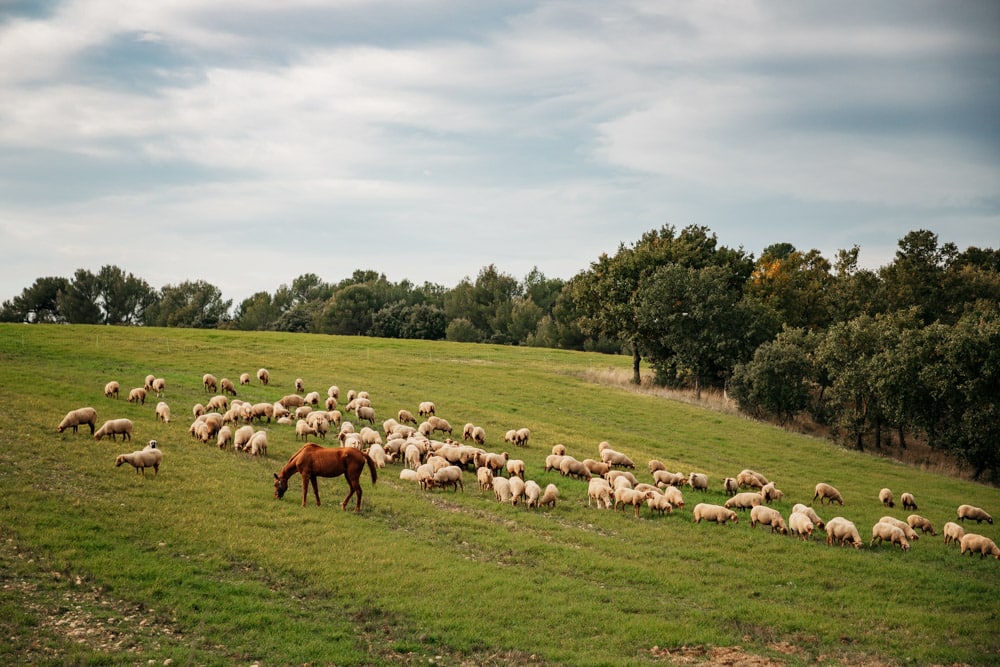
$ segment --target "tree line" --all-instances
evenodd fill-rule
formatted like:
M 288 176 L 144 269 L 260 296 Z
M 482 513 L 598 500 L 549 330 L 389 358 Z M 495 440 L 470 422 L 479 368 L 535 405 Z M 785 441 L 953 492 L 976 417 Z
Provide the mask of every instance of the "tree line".
M 701 391 L 705 388 L 725 388 L 748 415 L 783 423 L 804 412 L 853 447 L 880 446 L 890 438 L 901 447 L 919 437 L 970 466 L 975 478 L 998 479 L 1000 470 L 1000 250 L 970 247 L 962 251 L 926 230 L 912 231 L 899 240 L 894 260 L 875 271 L 858 266 L 859 247 L 838 251 L 832 262 L 816 250 L 802 251 L 784 242 L 767 247 L 757 258 L 740 248 L 723 247 L 707 227 L 666 225 L 597 258 L 570 280 L 548 277 L 536 268 L 521 280 L 489 265 L 450 288 L 435 284 L 392 283 L 377 271 L 359 270 L 337 283 L 327 283 L 315 274 L 303 274 L 272 292 L 257 292 L 234 307 L 214 285 L 198 280 L 156 288 L 115 266 L 104 266 L 96 273 L 80 268 L 70 277 L 42 277 L 0 307 L 0 320 L 282 331 L 524 345 L 629 354 L 636 383 L 643 361 L 652 369 L 655 384 Z

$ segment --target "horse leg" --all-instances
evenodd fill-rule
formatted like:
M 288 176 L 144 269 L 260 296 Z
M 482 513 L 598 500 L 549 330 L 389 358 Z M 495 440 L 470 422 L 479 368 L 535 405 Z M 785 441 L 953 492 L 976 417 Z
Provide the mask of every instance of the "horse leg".
M 313 490 L 316 501 L 317 506 L 320 506 L 320 499 L 318 489 L 318 476 L 313 475 L 311 478 Z
M 362 491 L 360 481 L 360 476 L 362 469 L 357 470 L 355 475 L 354 469 L 349 469 L 345 475 L 349 484 L 350 492 L 344 500 L 341 506 L 342 510 L 346 509 L 348 502 L 352 496 L 357 495 L 355 512 L 360 512 L 361 506 Z

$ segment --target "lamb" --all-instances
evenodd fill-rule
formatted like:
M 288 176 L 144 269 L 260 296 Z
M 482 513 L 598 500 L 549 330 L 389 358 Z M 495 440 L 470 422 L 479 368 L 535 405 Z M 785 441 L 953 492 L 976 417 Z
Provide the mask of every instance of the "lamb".
M 402 424 L 411 424 L 415 425 L 419 422 L 410 411 L 404 409 L 400 409 L 397 415 L 397 420 Z
M 137 387 L 130 390 L 128 398 L 128 403 L 137 403 L 144 405 L 146 397 L 146 390 L 141 387 Z
M 155 441 L 151 441 L 144 449 L 125 454 L 120 454 L 116 459 L 115 466 L 118 467 L 125 463 L 129 463 L 135 469 L 137 474 L 141 472 L 144 477 L 145 473 L 145 468 L 150 467 L 154 468 L 154 473 L 158 475 L 158 469 L 162 460 L 162 451 L 156 446 Z
M 845 546 L 849 543 L 859 550 L 863 542 L 857 529 L 854 523 L 842 517 L 837 516 L 827 522 L 826 527 L 827 537 L 826 544 L 831 547 L 836 540 L 841 546 Z
M 566 457 L 564 455 L 550 454 L 546 456 L 544 470 L 546 472 L 553 470 L 560 470 L 561 461 Z
M 391 462 L 391 458 L 387 454 L 382 445 L 377 443 L 370 446 L 367 451 L 368 456 L 373 460 L 377 468 L 382 469 L 387 465 L 387 462 Z
M 299 419 L 296 423 L 295 429 L 297 441 L 300 437 L 304 440 L 307 440 L 309 435 L 318 435 L 317 429 L 304 419 Z
M 749 469 L 744 469 L 737 475 L 737 482 L 738 486 L 742 487 L 744 486 L 759 489 L 769 483 L 769 480 L 761 474 Z
M 104 390 L 104 395 L 108 398 L 113 398 L 118 399 L 120 391 L 120 384 L 116 381 L 110 381 L 105 384 Z
M 78 433 L 78 427 L 85 424 L 89 426 L 91 435 L 93 435 L 95 431 L 97 416 L 96 410 L 91 407 L 83 407 L 68 412 L 58 425 L 56 430 L 60 433 L 66 429 L 71 427 L 74 433 Z
M 484 446 L 486 438 L 485 428 L 476 425 L 473 429 L 472 436 L 473 442 L 480 446 Z
M 208 393 L 213 393 L 217 391 L 217 380 L 215 376 L 209 373 L 203 374 L 203 386 L 207 394 Z
M 730 509 L 749 509 L 759 506 L 764 502 L 764 498 L 760 493 L 752 492 L 741 492 L 730 498 L 725 501 L 724 506 Z
M 632 505 L 634 509 L 634 516 L 639 517 L 640 508 L 648 499 L 653 498 L 655 494 L 649 491 L 638 491 L 634 489 L 621 487 L 615 490 L 614 494 L 615 502 L 614 509 L 617 510 L 620 504 L 624 509 L 624 505 Z
M 232 396 L 237 396 L 237 392 L 235 387 L 231 380 L 227 378 L 222 378 L 219 382 L 220 390 L 222 394 L 228 394 Z
M 492 470 L 483 466 L 478 468 L 477 469 L 477 480 L 481 491 L 491 490 L 493 487 L 494 478 Z
M 919 536 L 913 528 L 906 522 L 891 516 L 884 516 L 879 519 L 879 523 L 885 523 L 896 526 L 901 529 L 908 540 L 914 541 L 920 538 Z
M 981 559 L 991 554 L 995 559 L 1000 560 L 1000 549 L 993 540 L 985 536 L 973 533 L 967 533 L 960 539 L 960 554 L 963 555 L 968 551 L 970 556 L 978 552 L 981 554 Z
M 704 474 L 691 472 L 689 475 L 687 482 L 693 490 L 707 490 L 709 485 L 708 476 Z
M 464 494 L 464 485 L 462 479 L 462 471 L 459 466 L 449 465 L 434 472 L 432 479 L 432 485 L 438 487 L 443 487 L 451 486 L 456 493 L 460 487 Z
M 418 410 L 418 414 L 423 417 L 432 416 L 435 414 L 436 408 L 433 402 L 427 401 L 419 403 Z
M 327 397 L 324 402 L 325 409 L 328 411 L 336 409 L 338 404 L 337 398 L 331 397 Z
M 723 487 L 725 492 L 727 496 L 733 496 L 737 493 L 739 488 L 738 483 L 736 478 L 726 477 L 723 481 Z
M 966 504 L 958 506 L 957 513 L 958 519 L 964 523 L 966 518 L 976 520 L 977 524 L 979 524 L 983 521 L 987 521 L 991 526 L 993 523 L 993 518 L 981 508 Z
M 946 545 L 952 543 L 958 545 L 961 539 L 965 534 L 964 528 L 958 524 L 953 522 L 946 522 L 943 528 L 944 538 L 944 542 Z
M 114 442 L 116 435 L 122 435 L 123 440 L 132 440 L 132 434 L 133 424 L 131 420 L 124 418 L 106 420 L 100 428 L 95 431 L 94 436 L 95 440 L 99 441 L 106 437 L 110 436 Z
M 758 523 L 762 525 L 770 525 L 772 534 L 776 532 L 784 535 L 788 535 L 788 529 L 782 516 L 777 510 L 763 505 L 759 505 L 752 508 L 750 514 L 750 522 L 751 528 L 755 527 Z
M 878 522 L 872 526 L 872 538 L 869 545 L 871 548 L 877 540 L 880 545 L 886 540 L 893 544 L 898 544 L 904 552 L 910 550 L 910 545 L 902 530 L 896 526 L 882 522 Z
M 526 465 L 524 461 L 519 459 L 509 459 L 506 464 L 506 467 L 509 477 L 517 476 L 523 480 L 524 478 Z
M 313 405 L 318 407 L 320 400 L 320 396 L 319 392 L 314 391 L 307 393 L 304 399 L 305 403 Z
M 527 480 L 525 483 L 524 493 L 525 501 L 525 506 L 529 508 L 538 507 L 540 496 L 541 498 L 541 488 L 534 480 Z
M 225 447 L 233 442 L 233 434 L 229 426 L 223 426 L 218 433 L 216 446 L 220 449 L 225 449 Z
M 463 429 L 463 440 L 472 440 L 472 433 L 474 428 L 474 424 L 470 423 L 466 423 Z
M 311 406 L 307 405 L 303 405 L 296 408 L 293 416 L 297 419 L 303 419 L 307 417 L 313 410 Z
M 604 476 L 614 488 L 616 479 L 625 477 L 633 487 L 639 483 L 638 480 L 632 472 L 619 470 L 612 470 L 607 473 Z
M 882 488 L 879 492 L 878 497 L 880 502 L 885 506 L 892 508 L 894 507 L 894 499 L 892 491 L 888 488 Z
M 290 394 L 284 396 L 280 399 L 278 401 L 282 406 L 289 409 L 299 407 L 304 405 L 304 398 L 296 394 Z
M 498 503 L 505 503 L 511 501 L 511 492 L 509 480 L 503 477 L 495 477 L 493 481 L 493 488 L 496 499 Z
M 500 454 L 485 452 L 478 458 L 480 459 L 479 463 L 491 469 L 495 476 L 499 476 L 506 467 L 506 463 L 509 457 L 506 451 Z
M 258 380 L 265 386 L 269 384 L 269 374 L 268 370 L 264 368 L 259 368 L 256 374 Z
M 304 380 L 301 378 L 296 378 L 294 383 L 296 393 L 305 393 L 304 386 Z
M 917 510 L 918 508 L 913 495 L 907 492 L 901 493 L 901 502 L 904 509 L 909 510 Z
M 375 424 L 376 416 L 375 410 L 369 406 L 359 406 L 356 411 L 357 416 L 359 421 L 368 421 L 373 425 Z
M 793 535 L 798 535 L 804 542 L 811 537 L 815 527 L 813 522 L 807 514 L 798 511 L 794 511 L 789 515 L 788 525 L 789 533 Z
M 842 496 L 836 488 L 826 483 L 820 482 L 815 487 L 814 501 L 818 498 L 820 499 L 821 505 L 824 504 L 824 500 L 828 500 L 831 505 L 835 502 L 842 506 L 844 504 Z
M 781 500 L 783 497 L 783 492 L 776 488 L 774 482 L 769 482 L 763 486 L 760 492 L 763 498 L 765 503 L 769 504 L 773 500 Z
M 505 432 L 504 438 L 504 442 L 507 443 L 515 444 L 517 433 L 516 429 L 511 429 Z
M 666 496 L 660 493 L 654 493 L 647 501 L 651 513 L 654 511 L 658 511 L 661 515 L 665 513 L 672 513 L 673 505 L 671 504 Z
M 205 414 L 206 410 L 205 406 L 200 403 L 196 403 L 192 409 L 193 417 L 197 418 Z
M 170 422 L 170 409 L 167 403 L 161 401 L 157 403 L 155 410 L 155 415 L 157 419 L 161 420 L 165 424 Z
M 243 373 L 240 375 L 239 382 L 241 386 L 245 385 L 249 385 L 251 382 L 251 377 L 249 373 Z
M 409 444 L 404 451 L 404 460 L 407 467 L 415 470 L 421 463 L 422 454 L 421 453 L 420 448 L 413 444 Z
M 569 476 L 577 479 L 586 480 L 590 480 L 593 475 L 583 462 L 576 460 L 573 456 L 565 455 L 560 463 L 559 470 L 563 476 Z
M 251 405 L 250 420 L 260 420 L 265 418 L 269 424 L 274 414 L 274 408 L 273 404 L 265 402 L 260 402 Z
M 923 534 L 930 533 L 933 537 L 937 534 L 930 521 L 921 515 L 912 514 L 907 517 L 907 523 L 913 530 L 920 529 Z
M 152 384 L 155 379 L 155 375 L 151 374 L 146 376 L 144 383 L 144 388 L 148 391 L 152 391 Z
M 815 526 L 817 528 L 821 530 L 825 528 L 825 523 L 812 508 L 800 503 L 793 506 L 792 512 L 800 512 L 806 515 Z
M 367 446 L 371 446 L 377 444 L 381 446 L 382 442 L 380 434 L 375 430 L 367 426 L 361 428 L 360 434 L 362 443 Z M 315 426 L 321 421 L 326 421 L 325 418 L 315 418 L 313 421 Z
M 704 519 L 709 522 L 713 521 L 719 524 L 724 524 L 728 522 L 738 523 L 738 517 L 735 512 L 722 506 L 706 503 L 700 503 L 694 507 L 693 516 L 693 523 L 699 523 Z
M 599 510 L 602 506 L 607 509 L 611 509 L 612 497 L 612 493 L 610 485 L 605 478 L 592 478 L 589 483 L 588 488 L 588 508 L 592 501 L 596 501 Z
M 267 447 L 268 443 L 266 431 L 261 430 L 254 433 L 244 449 L 253 457 L 262 456 L 266 456 Z
M 558 489 L 555 484 L 550 483 L 546 487 L 541 497 L 538 502 L 538 507 L 550 507 L 554 508 L 558 497 Z
M 415 470 L 409 468 L 405 468 L 400 471 L 400 480 L 407 481 L 418 481 L 417 474 Z

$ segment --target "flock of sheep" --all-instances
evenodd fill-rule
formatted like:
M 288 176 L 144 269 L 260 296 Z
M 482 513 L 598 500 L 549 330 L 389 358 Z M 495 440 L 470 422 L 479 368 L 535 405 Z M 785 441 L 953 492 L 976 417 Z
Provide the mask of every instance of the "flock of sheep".
M 461 441 L 453 439 L 453 426 L 437 414 L 433 401 L 420 402 L 416 416 L 404 408 L 382 423 L 380 434 L 369 393 L 349 391 L 341 412 L 339 387 L 330 385 L 324 398 L 316 391 L 306 392 L 303 379 L 295 379 L 295 391 L 274 402 L 248 403 L 237 398 L 238 391 L 233 381 L 206 373 L 201 382 L 210 400 L 195 405 L 189 434 L 198 441 L 265 458 L 267 451 L 267 430 L 255 430 L 253 424 L 264 421 L 294 427 L 296 439 L 322 438 L 335 430 L 341 446 L 361 449 L 380 469 L 394 463 L 402 464 L 400 479 L 417 483 L 423 489 L 465 490 L 464 474 L 474 472 L 480 492 L 492 492 L 497 501 L 530 508 L 555 507 L 560 491 L 555 484 L 542 485 L 526 476 L 526 462 L 507 454 L 486 451 L 486 430 L 469 422 L 463 428 Z M 605 441 L 598 444 L 597 457 L 579 460 L 568 454 L 564 445 L 556 444 L 545 460 L 544 472 L 559 471 L 565 478 L 588 482 L 588 506 L 617 510 L 630 506 L 636 518 L 645 504 L 651 513 L 666 514 L 685 507 L 682 486 L 699 493 L 709 489 L 709 479 L 704 473 L 672 473 L 657 459 L 647 463 L 652 483 L 638 481 L 634 460 Z M 776 533 L 810 540 L 817 529 L 825 532 L 827 545 L 862 547 L 864 542 L 855 523 L 839 515 L 824 522 L 810 505 L 795 504 L 787 519 L 769 504 L 785 496 L 774 483 L 756 471 L 747 469 L 721 483 L 728 498 L 723 505 L 699 502 L 692 510 L 693 522 L 738 523 L 739 512 L 748 511 L 751 528 L 761 525 Z M 963 525 L 950 521 L 943 526 L 944 544 L 958 544 L 961 552 L 1000 559 L 1000 549 L 991 538 L 963 530 L 966 519 L 993 524 L 993 518 L 981 508 L 961 504 L 956 517 Z M 886 542 L 907 552 L 921 534 L 937 535 L 929 519 L 913 512 L 905 521 L 886 515 L 872 526 L 869 547 Z M 58 432 L 87 425 L 96 440 L 108 437 L 131 441 L 133 422 L 123 418 L 106 420 L 98 429 L 96 409 L 87 407 L 69 411 L 57 428 Z M 130 463 L 138 473 L 151 466 L 157 474 L 163 454 L 153 439 L 144 449 L 117 456 L 115 466 Z M 129 390 L 128 402 L 144 404 L 148 395 L 165 396 L 166 380 L 148 375 L 143 386 Z M 813 502 L 844 505 L 843 496 L 830 483 L 816 483 Z M 526 448 L 532 432 L 525 427 L 507 430 L 503 443 Z M 896 507 L 893 492 L 886 487 L 878 492 L 878 501 L 888 508 Z M 156 419 L 170 423 L 170 407 L 161 400 L 155 408 Z M 105 385 L 104 396 L 117 399 L 121 390 L 118 381 L 110 381 Z M 903 509 L 918 510 L 913 494 L 903 493 L 900 498 Z M 255 376 L 261 385 L 269 385 L 269 372 L 261 367 Z M 239 385 L 251 384 L 250 374 L 240 374 Z M 346 419 L 344 413 L 354 413 L 354 421 Z

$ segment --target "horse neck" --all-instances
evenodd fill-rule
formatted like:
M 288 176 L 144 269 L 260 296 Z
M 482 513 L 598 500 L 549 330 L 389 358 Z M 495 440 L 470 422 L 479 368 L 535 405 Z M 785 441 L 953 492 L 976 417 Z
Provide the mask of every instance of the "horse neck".
M 278 474 L 278 476 L 281 480 L 286 481 L 298 471 L 298 456 L 293 456 L 283 467 Z

